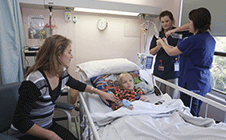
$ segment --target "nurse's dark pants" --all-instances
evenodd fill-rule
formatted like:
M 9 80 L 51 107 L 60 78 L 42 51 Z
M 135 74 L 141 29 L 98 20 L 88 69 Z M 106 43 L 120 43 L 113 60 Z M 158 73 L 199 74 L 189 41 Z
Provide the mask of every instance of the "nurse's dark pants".
M 192 104 L 191 109 L 190 111 L 193 116 L 197 116 L 198 118 L 200 110 L 202 103 L 202 101 L 197 99 L 193 97 L 192 100 Z M 180 98 L 183 102 L 185 106 L 190 107 L 191 98 L 192 97 L 182 92 L 180 92 Z M 184 88 L 187 89 L 187 84 L 186 82 Z M 195 93 L 198 94 L 200 93 Z
M 200 110 L 202 102 L 202 101 L 195 98 L 192 99 L 192 104 L 191 111 L 190 111 L 192 115 L 197 116 L 198 118 Z M 190 96 L 186 94 L 181 92 L 181 96 L 180 94 L 181 97 L 180 97 L 183 102 L 185 106 L 190 107 L 191 96 Z

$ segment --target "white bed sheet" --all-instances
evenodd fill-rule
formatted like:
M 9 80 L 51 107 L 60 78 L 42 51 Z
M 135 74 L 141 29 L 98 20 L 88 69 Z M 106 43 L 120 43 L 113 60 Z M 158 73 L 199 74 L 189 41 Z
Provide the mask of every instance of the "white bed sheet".
M 97 113 L 101 114 L 105 114 L 113 112 L 111 108 L 104 104 L 103 102 L 98 95 L 88 93 L 84 92 L 83 95 L 84 98 L 87 106 L 92 117 L 92 114 L 96 114 Z M 89 139 L 88 135 L 89 131 L 88 129 L 90 129 L 87 120 L 86 115 L 84 115 L 83 118 L 84 119 L 81 124 L 81 128 L 82 127 L 84 128 L 84 132 L 82 134 L 83 139 Z M 148 97 L 152 103 L 154 103 L 160 100 L 161 100 L 162 96 L 157 96 L 154 94 L 149 94 Z M 96 127 L 99 131 L 99 127 L 97 124 Z M 165 94 L 169 98 L 170 98 L 169 95 Z M 124 108 L 128 110 L 128 109 L 124 107 L 121 108 Z M 94 122 L 95 124 L 97 123 L 95 122 Z M 103 140 L 105 140 L 104 138 Z
M 122 107 L 116 111 L 112 111 L 107 113 L 91 113 L 92 118 L 97 126 L 98 133 L 101 140 L 164 140 L 189 140 L 193 139 L 200 140 L 211 140 L 216 139 L 221 140 L 226 139 L 226 124 L 224 123 L 216 124 L 213 119 L 208 118 L 194 117 L 189 113 L 189 108 L 185 107 L 180 99 L 172 99 L 165 102 L 161 105 L 154 105 L 153 103 L 149 103 L 140 101 L 133 102 L 134 110 L 130 110 L 126 108 Z

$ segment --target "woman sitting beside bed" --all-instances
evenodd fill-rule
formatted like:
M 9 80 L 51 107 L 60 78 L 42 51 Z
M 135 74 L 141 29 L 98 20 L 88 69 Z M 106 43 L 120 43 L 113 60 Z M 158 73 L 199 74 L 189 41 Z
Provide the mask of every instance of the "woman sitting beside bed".
M 38 140 L 42 139 L 55 140 L 78 140 L 69 130 L 58 124 L 53 120 L 54 114 L 53 110 L 54 110 L 56 103 L 62 92 L 61 91 L 64 87 L 66 85 L 74 89 L 87 92 L 94 93 L 100 96 L 101 99 L 108 104 L 106 100 L 110 100 L 116 103 L 117 99 L 114 96 L 102 91 L 92 87 L 73 78 L 66 70 L 70 65 L 71 60 L 73 57 L 72 52 L 71 41 L 65 37 L 60 35 L 52 35 L 46 39 L 42 46 L 37 54 L 36 60 L 34 65 L 30 68 L 25 76 L 25 79 L 19 89 L 19 97 L 13 120 L 12 127 L 9 132 L 12 136 L 16 137 L 21 140 Z
M 134 82 L 132 76 L 128 73 L 121 73 L 118 79 L 119 85 L 120 85 L 120 89 L 116 91 L 116 94 L 115 94 L 118 99 L 118 102 L 116 103 L 112 103 L 111 107 L 112 107 L 113 110 L 116 110 L 121 107 L 124 106 L 130 109 L 131 111 L 133 108 L 133 106 L 131 102 L 136 100 L 140 100 L 149 102 L 148 98 L 145 94 L 144 92 L 140 87 L 136 88 L 135 89 Z

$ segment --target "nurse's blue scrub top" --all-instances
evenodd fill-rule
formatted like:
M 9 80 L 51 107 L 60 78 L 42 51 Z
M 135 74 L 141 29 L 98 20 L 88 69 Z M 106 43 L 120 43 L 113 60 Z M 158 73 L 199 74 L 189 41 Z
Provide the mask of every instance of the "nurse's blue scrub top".
M 205 96 L 206 94 L 207 93 L 211 91 L 211 79 L 210 70 L 212 66 L 213 57 L 214 55 L 215 45 L 216 43 L 213 37 L 207 32 L 199 34 L 198 34 L 190 36 L 191 37 L 186 38 L 178 44 L 178 48 L 182 53 L 180 56 L 180 69 L 179 82 L 179 86 L 184 87 L 186 82 L 187 86 L 187 89 L 200 94 L 201 95 Z
M 178 78 L 179 75 L 179 71 L 175 71 L 174 69 L 174 65 L 176 62 L 179 63 L 179 56 L 169 56 L 162 47 L 158 52 L 156 56 L 156 62 L 155 60 L 153 75 L 154 75 L 166 80 L 169 79 L 173 79 Z M 175 46 L 177 45 L 178 39 L 172 38 L 170 35 L 167 39 L 169 45 L 176 47 Z M 156 41 L 157 39 L 154 35 L 150 45 L 150 49 L 156 47 Z M 182 31 L 184 32 L 175 32 L 183 35 L 183 38 L 188 36 L 192 34 L 187 31 Z M 165 37 L 165 35 L 163 31 L 160 31 L 159 33 L 159 37 L 161 38 Z M 162 70 L 159 69 L 159 66 L 162 66 Z M 172 28 L 175 29 L 175 27 Z

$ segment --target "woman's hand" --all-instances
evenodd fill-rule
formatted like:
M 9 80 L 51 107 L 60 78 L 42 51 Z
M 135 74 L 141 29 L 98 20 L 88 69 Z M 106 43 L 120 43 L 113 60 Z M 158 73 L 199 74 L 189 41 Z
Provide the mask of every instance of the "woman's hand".
M 162 46 L 162 44 L 164 44 L 163 40 L 160 38 L 157 40 L 156 41 L 157 46 Z
M 145 95 L 141 95 L 140 100 L 142 101 L 149 102 L 149 100 L 147 96 Z
M 157 46 L 161 46 L 166 45 L 168 46 L 168 42 L 166 38 L 161 38 L 163 39 L 159 38 L 156 42 Z
M 106 101 L 109 100 L 113 102 L 117 103 L 117 99 L 118 100 L 116 96 L 113 94 L 107 93 L 100 90 L 98 90 L 97 93 L 104 102 L 108 105 L 110 104 Z
M 167 39 L 166 38 L 162 38 L 162 41 L 167 45 L 169 45 Z
M 162 38 L 158 38 L 160 39 L 156 40 L 156 46 L 158 49 L 158 50 L 162 47 L 160 42 L 157 41 Z

